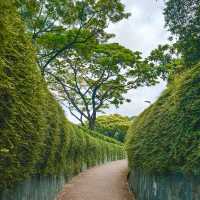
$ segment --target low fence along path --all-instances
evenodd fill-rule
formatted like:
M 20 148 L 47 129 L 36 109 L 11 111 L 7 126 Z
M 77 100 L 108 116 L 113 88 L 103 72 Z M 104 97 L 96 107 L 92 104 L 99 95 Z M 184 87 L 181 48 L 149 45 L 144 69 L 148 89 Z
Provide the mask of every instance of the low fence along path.
M 84 172 L 72 179 L 72 181 L 66 184 L 62 192 L 58 196 L 57 200 L 133 200 L 132 195 L 128 192 L 127 175 L 127 160 L 122 160 L 120 161 L 116 161 L 100 166 L 92 168 Z

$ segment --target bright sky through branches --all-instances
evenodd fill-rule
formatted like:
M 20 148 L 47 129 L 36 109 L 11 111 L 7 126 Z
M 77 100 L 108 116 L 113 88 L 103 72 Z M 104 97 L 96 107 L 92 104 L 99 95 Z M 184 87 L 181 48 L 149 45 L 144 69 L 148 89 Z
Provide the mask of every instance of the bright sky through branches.
M 115 34 L 117 36 L 110 42 L 117 42 L 134 51 L 141 51 L 143 54 L 143 56 L 147 56 L 151 51 L 152 49 L 156 48 L 159 44 L 163 44 L 167 43 L 168 34 L 164 27 L 164 17 L 162 13 L 163 11 L 164 4 L 162 0 L 158 1 L 154 0 L 122 0 L 126 7 L 126 10 L 132 14 L 132 15 L 128 20 L 124 20 L 116 24 L 112 24 L 108 29 L 108 31 Z M 153 102 L 157 99 L 160 94 L 164 89 L 166 84 L 162 82 L 154 87 L 148 87 L 138 88 L 137 90 L 133 90 L 129 92 L 128 97 L 133 101 L 130 103 L 126 103 L 118 109 L 113 107 L 106 111 L 106 113 L 117 113 L 130 116 L 137 115 L 150 105 L 144 101 L 149 101 Z M 73 122 L 75 120 L 68 115 L 68 116 Z

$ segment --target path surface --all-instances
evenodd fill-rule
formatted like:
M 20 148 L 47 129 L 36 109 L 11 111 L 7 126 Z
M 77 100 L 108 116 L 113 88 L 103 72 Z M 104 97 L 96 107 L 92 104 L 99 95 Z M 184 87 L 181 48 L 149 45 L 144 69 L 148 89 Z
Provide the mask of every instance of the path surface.
M 128 191 L 128 187 L 126 179 L 127 173 L 127 161 L 123 160 L 121 161 L 115 161 L 111 163 L 97 167 L 92 168 L 84 172 L 72 179 L 72 181 L 65 185 L 63 192 L 60 193 L 57 200 L 133 200 L 132 195 Z

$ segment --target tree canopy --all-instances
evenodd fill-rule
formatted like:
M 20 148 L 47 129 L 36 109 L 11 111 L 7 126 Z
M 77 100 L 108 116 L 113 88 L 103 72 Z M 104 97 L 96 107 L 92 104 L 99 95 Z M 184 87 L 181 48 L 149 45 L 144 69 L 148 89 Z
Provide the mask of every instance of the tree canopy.
M 67 50 L 79 47 L 83 44 L 86 49 L 88 46 L 87 42 L 92 38 L 98 42 L 106 41 L 114 34 L 108 34 L 105 30 L 111 22 L 115 23 L 129 16 L 120 0 L 98 0 L 100 1 L 91 0 L 77 1 L 71 0 L 17 0 L 17 4 L 23 20 L 32 39 L 33 44 L 37 47 L 38 63 L 43 74 L 45 74 L 45 69 L 51 65 L 54 60 L 64 53 L 65 54 Z
M 198 63 L 200 59 L 200 25 L 199 27 L 200 21 L 200 4 L 199 0 L 169 0 L 166 2 L 166 6 L 164 12 L 166 25 L 171 33 L 176 42 L 176 47 L 181 54 L 184 60 L 188 67 L 192 64 Z
M 189 68 L 194 67 L 200 60 L 200 25 L 199 27 L 200 21 L 200 4 L 199 0 L 169 0 L 165 2 L 164 17 L 165 15 L 165 24 L 168 29 L 171 33 L 171 35 L 169 38 L 169 43 L 165 45 L 160 45 L 155 49 L 151 53 L 146 59 L 148 63 L 157 69 L 162 78 L 167 79 L 170 81 L 174 79 L 176 75 L 181 74 Z
M 102 115 L 97 117 L 96 122 L 95 130 L 107 136 L 114 138 L 119 141 L 124 142 L 126 135 L 127 131 L 129 128 L 133 120 L 133 119 L 126 116 L 123 116 L 118 114 L 114 114 L 112 115 Z

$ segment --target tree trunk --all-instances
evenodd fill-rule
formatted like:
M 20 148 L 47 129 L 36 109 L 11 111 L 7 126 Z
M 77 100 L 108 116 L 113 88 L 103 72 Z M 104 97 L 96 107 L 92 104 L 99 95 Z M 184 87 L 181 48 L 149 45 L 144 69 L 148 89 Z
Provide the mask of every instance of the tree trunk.
M 95 128 L 95 121 L 96 120 L 93 119 L 89 120 L 89 128 L 90 130 L 94 130 Z

